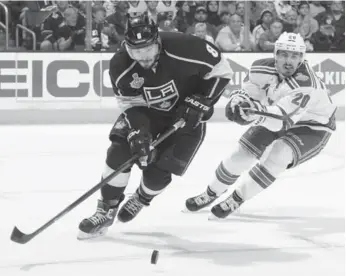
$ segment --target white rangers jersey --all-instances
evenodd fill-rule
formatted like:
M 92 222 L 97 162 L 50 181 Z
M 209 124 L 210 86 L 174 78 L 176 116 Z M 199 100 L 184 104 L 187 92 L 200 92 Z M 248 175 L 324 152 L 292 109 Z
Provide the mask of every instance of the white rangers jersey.
M 306 126 L 318 130 L 335 131 L 335 117 L 336 105 L 333 104 L 329 96 L 329 92 L 322 80 L 318 77 L 305 60 L 293 76 L 286 78 L 280 78 L 275 66 L 275 62 L 274 58 L 256 60 L 252 65 L 247 77 L 244 81 L 243 88 L 248 91 L 251 97 L 259 101 L 264 105 L 268 107 L 268 112 L 271 112 L 271 106 L 273 106 L 272 111 L 280 109 L 281 114 L 290 116 L 289 127 Z

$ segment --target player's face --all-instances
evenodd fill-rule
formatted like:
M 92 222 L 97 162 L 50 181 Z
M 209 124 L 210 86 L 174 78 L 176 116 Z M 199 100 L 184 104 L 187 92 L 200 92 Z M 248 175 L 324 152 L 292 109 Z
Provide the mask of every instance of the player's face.
M 279 50 L 276 54 L 276 66 L 279 73 L 286 77 L 292 76 L 295 72 L 299 66 L 302 60 L 302 54 L 297 52 Z
M 126 45 L 126 48 L 129 55 L 132 59 L 136 61 L 145 69 L 149 69 L 153 66 L 156 61 L 159 54 L 159 45 L 157 44 L 153 44 L 142 48 L 135 49 L 137 48 L 131 48 Z

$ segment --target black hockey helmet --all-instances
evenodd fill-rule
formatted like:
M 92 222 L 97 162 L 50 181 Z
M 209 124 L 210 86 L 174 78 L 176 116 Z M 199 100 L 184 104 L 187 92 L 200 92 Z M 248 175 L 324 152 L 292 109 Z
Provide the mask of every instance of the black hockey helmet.
M 157 42 L 159 34 L 157 26 L 153 20 L 149 20 L 148 14 L 144 14 L 137 17 L 132 17 L 128 16 L 128 19 L 126 24 L 125 37 L 125 42 L 129 47 L 134 48 L 141 48 L 154 43 Z

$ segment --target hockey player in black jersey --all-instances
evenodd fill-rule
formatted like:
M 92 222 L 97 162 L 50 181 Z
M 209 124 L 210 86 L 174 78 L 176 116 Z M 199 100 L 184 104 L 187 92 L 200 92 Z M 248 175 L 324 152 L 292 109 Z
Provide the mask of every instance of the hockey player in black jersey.
M 125 197 L 124 192 L 130 176 L 131 170 L 124 171 L 110 181 L 101 190 L 101 198 L 98 202 L 96 213 L 90 217 L 83 220 L 79 225 L 80 233 L 79 238 L 84 239 L 102 235 L 113 222 L 116 216 L 120 222 L 127 222 L 133 219 L 141 210 L 145 206 L 149 206 L 152 199 L 161 193 L 171 181 L 171 175 L 183 175 L 204 140 L 206 128 L 205 122 L 213 115 L 213 106 L 217 101 L 231 78 L 233 73 L 228 63 L 216 47 L 208 42 L 196 37 L 179 33 L 172 33 L 158 32 L 158 28 L 154 22 L 149 20 L 147 16 L 138 17 L 128 19 L 125 35 L 125 42 L 121 50 L 115 54 L 110 63 L 110 76 L 114 91 L 119 103 L 124 109 L 112 128 L 109 138 L 111 143 L 107 153 L 105 169 L 102 176 L 106 177 L 126 161 L 134 154 L 140 154 L 141 158 L 136 162 L 143 172 L 139 187 L 133 195 L 119 208 Z M 152 141 L 161 133 L 168 129 L 181 118 L 185 119 L 187 125 L 168 138 L 152 152 L 149 147 Z

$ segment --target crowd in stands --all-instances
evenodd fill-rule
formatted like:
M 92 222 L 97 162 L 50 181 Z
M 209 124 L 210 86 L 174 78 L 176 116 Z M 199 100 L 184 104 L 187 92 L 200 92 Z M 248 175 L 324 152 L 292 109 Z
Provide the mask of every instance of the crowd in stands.
M 30 50 L 35 49 L 41 51 L 84 51 L 88 43 L 94 51 L 115 51 L 119 48 L 124 37 L 125 24 L 128 16 L 135 16 L 145 13 L 158 24 L 160 31 L 181 32 L 200 37 L 213 43 L 223 52 L 246 51 L 266 52 L 274 50 L 274 43 L 283 31 L 300 33 L 305 40 L 308 51 L 319 52 L 345 52 L 345 1 L 283 1 L 279 0 L 267 1 L 117 1 L 109 0 L 107 1 L 92 1 L 91 8 L 92 19 L 91 34 L 88 36 L 86 29 L 87 5 L 86 1 L 0 1 L 8 7 L 10 50 Z M 19 24 L 35 32 L 36 44 L 32 35 L 20 28 L 18 41 L 16 41 L 16 27 Z M 0 28 L 0 50 L 4 50 L 5 34 L 4 30 Z M 6 23 L 4 10 L 0 5 L 0 22 Z M 18 43 L 19 49 L 12 48 Z

